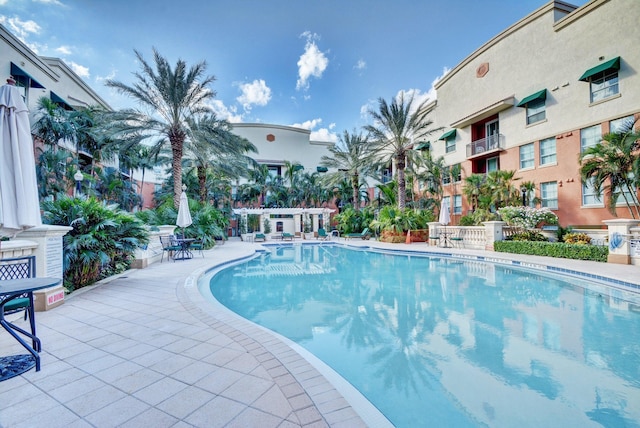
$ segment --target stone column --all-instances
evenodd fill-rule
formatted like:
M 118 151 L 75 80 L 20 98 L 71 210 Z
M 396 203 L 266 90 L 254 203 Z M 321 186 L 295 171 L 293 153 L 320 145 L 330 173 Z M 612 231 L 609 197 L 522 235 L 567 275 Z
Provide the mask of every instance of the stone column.
M 73 229 L 73 227 L 53 225 L 44 225 L 25 230 L 19 234 L 20 237 L 38 243 L 33 253 L 36 257 L 36 277 L 46 277 L 63 278 L 64 271 L 63 260 L 63 236 Z M 64 303 L 65 293 L 64 289 L 62 285 L 56 286 L 34 292 L 34 309 L 37 311 L 45 311 L 56 307 Z
M 489 251 L 494 251 L 494 242 L 503 240 L 503 228 L 506 224 L 506 222 L 500 221 L 490 221 L 486 222 L 482 222 L 485 227 L 485 249 Z
M 429 222 L 428 225 L 428 232 L 429 234 L 428 239 L 428 243 L 431 245 L 437 245 L 437 244 L 439 240 L 439 229 L 443 226 L 438 222 Z M 435 244 L 433 244 L 433 239 L 436 239 Z
M 63 278 L 63 236 L 73 229 L 73 227 L 52 225 L 44 225 L 28 229 L 18 234 L 19 237 L 25 239 L 36 242 L 38 245 L 34 252 L 36 256 L 36 273 L 38 277 L 48 277 Z
M 631 228 L 637 227 L 640 223 L 640 220 L 628 219 L 614 219 L 602 221 L 608 226 L 609 253 L 607 262 L 611 263 L 626 264 L 631 264 L 631 248 L 629 240 Z

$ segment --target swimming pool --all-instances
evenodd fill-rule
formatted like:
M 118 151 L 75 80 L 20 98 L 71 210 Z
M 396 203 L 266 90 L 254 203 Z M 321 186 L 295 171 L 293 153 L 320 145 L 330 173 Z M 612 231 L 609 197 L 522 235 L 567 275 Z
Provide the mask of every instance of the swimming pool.
M 210 287 L 215 298 L 233 311 L 300 344 L 343 376 L 399 427 L 430 426 L 559 426 L 635 426 L 640 418 L 640 308 L 632 296 L 607 292 L 604 287 L 581 280 L 491 263 L 445 257 L 347 249 L 340 246 L 314 245 L 292 245 L 273 248 L 248 262 L 223 269 L 211 278 Z

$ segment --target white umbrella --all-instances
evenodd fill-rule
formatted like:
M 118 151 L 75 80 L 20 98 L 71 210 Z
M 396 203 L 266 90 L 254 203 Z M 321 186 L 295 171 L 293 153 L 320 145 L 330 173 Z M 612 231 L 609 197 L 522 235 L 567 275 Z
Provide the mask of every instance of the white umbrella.
M 192 224 L 192 219 L 189 208 L 187 196 L 184 189 L 181 194 L 178 213 L 176 224 L 178 227 L 185 228 Z
M 448 199 L 443 198 L 441 204 L 439 218 L 438 222 L 445 226 L 450 223 L 450 210 L 448 202 Z
M 42 224 L 41 219 L 32 139 L 27 107 L 23 100 L 19 90 L 12 83 L 12 79 L 8 79 L 9 84 L 0 87 L 0 214 L 0 234 L 14 236 L 22 230 Z

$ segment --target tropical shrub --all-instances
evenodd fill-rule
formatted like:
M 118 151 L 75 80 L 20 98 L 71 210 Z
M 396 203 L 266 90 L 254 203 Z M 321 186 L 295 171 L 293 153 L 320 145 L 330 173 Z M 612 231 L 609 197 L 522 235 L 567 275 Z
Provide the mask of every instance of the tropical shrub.
M 410 208 L 400 209 L 394 206 L 389 205 L 382 208 L 378 214 L 378 218 L 370 223 L 370 228 L 381 231 L 382 240 L 386 242 L 405 242 L 405 236 L 407 231 L 424 229 L 428 229 L 428 223 L 434 220 L 434 215 L 432 211 L 422 210 L 418 210 Z
M 525 230 L 527 231 L 520 232 L 512 235 L 506 238 L 506 240 L 511 241 L 549 241 L 546 237 L 539 232 L 535 231 Z
M 568 244 L 587 245 L 591 244 L 591 237 L 585 233 L 568 233 L 563 236 L 563 242 Z
M 356 211 L 353 207 L 348 206 L 342 210 L 342 212 L 333 217 L 337 228 L 341 234 L 362 232 L 365 228 L 370 227 L 370 224 L 373 219 L 373 212 L 370 210 L 360 210 Z
M 69 292 L 94 283 L 99 280 L 124 271 L 130 267 L 136 248 L 149 243 L 149 235 L 143 223 L 132 215 L 119 209 L 116 205 L 109 205 L 94 198 L 75 198 L 64 196 L 54 201 L 44 201 L 42 204 L 44 224 L 68 226 L 73 228 L 63 239 L 63 267 L 64 273 L 63 284 Z
M 557 216 L 548 207 L 539 208 L 535 208 L 527 206 L 507 206 L 499 209 L 498 214 L 508 225 L 521 227 L 527 229 L 535 228 L 542 224 L 553 225 L 557 224 L 558 222 Z
M 460 220 L 460 226 L 480 226 L 483 222 L 490 221 L 494 221 L 498 219 L 498 215 L 488 210 L 484 209 L 477 209 L 469 214 L 462 216 Z

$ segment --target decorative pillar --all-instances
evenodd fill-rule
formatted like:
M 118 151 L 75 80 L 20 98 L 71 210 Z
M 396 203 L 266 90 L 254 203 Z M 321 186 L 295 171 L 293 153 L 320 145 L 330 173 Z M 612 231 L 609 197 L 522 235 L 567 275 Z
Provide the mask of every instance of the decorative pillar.
M 503 228 L 506 224 L 506 222 L 500 221 L 488 221 L 482 223 L 485 227 L 485 249 L 489 251 L 494 251 L 494 242 L 503 240 Z
M 626 264 L 631 264 L 631 248 L 629 240 L 631 233 L 631 228 L 637 227 L 640 224 L 640 220 L 628 219 L 614 219 L 602 221 L 608 226 L 609 253 L 607 262 L 611 263 Z
M 38 244 L 34 251 L 36 258 L 36 277 L 46 277 L 63 278 L 63 236 L 73 229 L 73 227 L 53 225 L 45 225 L 31 228 L 19 233 L 20 238 L 28 239 Z M 37 311 L 45 311 L 51 309 L 64 303 L 65 293 L 63 285 L 59 285 L 34 292 L 34 309 Z
M 439 228 L 443 226 L 438 222 L 429 222 L 428 225 L 428 241 L 430 245 L 435 239 L 435 244 L 436 246 L 439 241 Z

